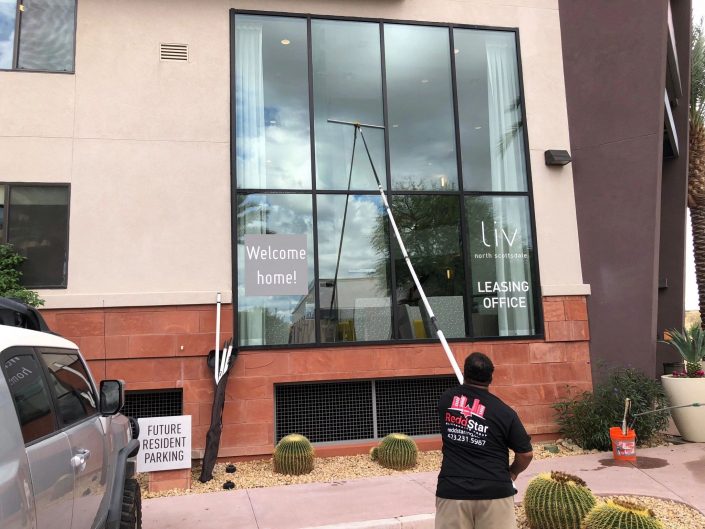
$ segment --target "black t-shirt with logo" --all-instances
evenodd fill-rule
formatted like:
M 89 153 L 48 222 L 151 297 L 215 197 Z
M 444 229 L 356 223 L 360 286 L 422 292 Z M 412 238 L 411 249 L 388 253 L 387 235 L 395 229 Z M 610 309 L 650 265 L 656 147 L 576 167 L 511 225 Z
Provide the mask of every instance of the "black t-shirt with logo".
M 509 470 L 509 458 L 508 449 L 521 453 L 532 451 L 530 438 L 515 411 L 486 389 L 465 385 L 446 390 L 440 397 L 438 407 L 443 445 L 443 463 L 439 474 L 436 496 L 448 499 L 498 499 L 514 495 Z

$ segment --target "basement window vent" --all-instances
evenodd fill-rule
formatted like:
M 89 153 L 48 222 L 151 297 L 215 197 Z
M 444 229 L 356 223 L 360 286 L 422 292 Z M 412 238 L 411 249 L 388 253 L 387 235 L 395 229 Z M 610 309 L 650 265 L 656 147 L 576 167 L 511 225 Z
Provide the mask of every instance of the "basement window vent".
M 162 43 L 160 45 L 160 61 L 189 61 L 188 44 Z
M 169 416 L 183 415 L 183 389 L 179 388 L 174 389 L 126 391 L 125 398 L 125 404 L 121 413 L 129 417 L 138 418 L 145 418 Z
M 455 376 L 437 376 L 439 377 L 405 378 L 342 382 L 284 384 L 275 386 L 275 437 L 277 442 L 286 435 L 293 433 L 305 435 L 311 442 L 318 443 L 378 439 L 392 432 L 398 432 L 414 436 L 435 435 L 439 433 L 437 410 L 437 401 L 443 391 L 458 384 Z

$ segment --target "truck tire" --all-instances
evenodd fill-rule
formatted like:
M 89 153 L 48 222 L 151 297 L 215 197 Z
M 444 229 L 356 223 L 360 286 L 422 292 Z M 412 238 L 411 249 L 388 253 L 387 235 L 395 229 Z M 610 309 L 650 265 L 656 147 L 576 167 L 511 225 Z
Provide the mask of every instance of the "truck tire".
M 120 529 L 141 529 L 142 524 L 141 499 L 141 492 L 140 487 L 136 479 L 132 478 L 125 479 L 120 525 Z

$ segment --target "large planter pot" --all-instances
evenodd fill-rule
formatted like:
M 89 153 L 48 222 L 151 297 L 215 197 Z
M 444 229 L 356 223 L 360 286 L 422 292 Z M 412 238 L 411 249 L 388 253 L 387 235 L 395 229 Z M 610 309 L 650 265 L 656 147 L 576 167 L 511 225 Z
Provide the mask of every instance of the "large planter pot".
M 671 406 L 681 406 L 696 403 L 705 403 L 705 378 L 682 378 L 664 374 L 661 378 L 664 390 Z M 705 442 L 705 406 L 670 410 L 674 421 L 674 422 L 684 440 L 694 442 Z

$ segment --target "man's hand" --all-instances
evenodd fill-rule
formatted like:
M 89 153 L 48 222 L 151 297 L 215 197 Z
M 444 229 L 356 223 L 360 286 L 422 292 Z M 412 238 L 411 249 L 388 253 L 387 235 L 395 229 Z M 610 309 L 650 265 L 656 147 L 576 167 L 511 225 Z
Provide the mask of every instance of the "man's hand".
M 524 471 L 529 465 L 533 458 L 533 452 L 527 452 L 525 453 L 515 453 L 514 459 L 509 469 L 512 481 L 515 481 L 520 473 Z

